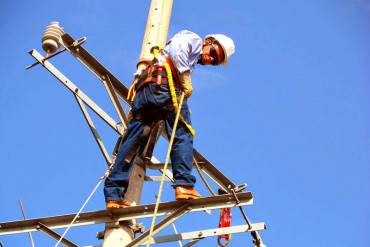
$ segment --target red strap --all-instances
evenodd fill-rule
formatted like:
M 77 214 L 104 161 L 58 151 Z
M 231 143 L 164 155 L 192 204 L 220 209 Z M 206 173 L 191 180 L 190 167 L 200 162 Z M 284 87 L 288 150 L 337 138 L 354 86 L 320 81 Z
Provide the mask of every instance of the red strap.
M 220 228 L 229 227 L 230 227 L 231 223 L 231 209 L 229 208 L 222 208 L 221 211 L 219 225 Z M 230 237 L 230 235 L 228 234 L 223 234 L 225 235 L 220 235 L 221 238 L 229 239 Z

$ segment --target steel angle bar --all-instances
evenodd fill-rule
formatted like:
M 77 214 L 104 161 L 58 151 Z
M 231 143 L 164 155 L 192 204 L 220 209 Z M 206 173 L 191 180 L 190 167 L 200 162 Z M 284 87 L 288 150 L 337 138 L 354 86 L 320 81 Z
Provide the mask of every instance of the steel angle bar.
M 62 53 L 66 51 L 65 47 L 64 49 L 61 50 L 51 55 L 47 56 L 43 59 L 43 62 Z M 35 66 L 41 63 L 37 61 L 37 62 L 34 63 L 26 67 L 26 70 L 30 69 Z
M 141 205 L 124 208 L 111 211 L 105 210 L 81 213 L 79 217 L 73 226 L 78 226 L 96 224 L 144 218 L 152 217 L 154 212 L 155 204 L 151 204 L 147 205 Z M 10 222 L 0 222 L 0 235 L 12 234 L 25 232 L 36 231 L 38 223 L 41 223 L 52 229 L 67 227 L 75 216 L 75 214 L 70 214 L 68 215 L 64 215 Z M 235 200 L 233 196 L 227 194 L 223 195 L 189 200 L 187 202 L 192 209 L 189 211 L 194 212 L 236 206 Z M 166 202 L 160 203 L 157 216 L 159 216 L 167 214 L 182 206 L 184 202 L 182 201 L 172 201 L 170 202 Z M 253 205 L 253 197 L 251 192 L 237 193 L 240 205 Z
M 185 247 L 190 247 L 194 245 L 199 242 L 199 241 L 203 239 L 204 238 L 196 238 L 198 239 L 193 239 L 184 246 Z
M 52 74 L 65 86 L 74 94 L 87 104 L 96 114 L 100 117 L 114 130 L 119 134 L 123 134 L 124 131 L 123 128 L 102 109 L 82 91 L 70 80 L 65 76 L 53 65 L 48 61 L 41 62 L 44 58 L 40 53 L 33 49 L 28 53 L 38 61 Z
M 160 182 L 162 177 L 160 176 L 145 176 L 144 181 L 153 182 Z M 171 181 L 172 183 L 172 180 L 167 177 L 166 176 L 164 181 Z
M 191 208 L 189 204 L 185 202 L 182 206 L 177 209 L 173 212 L 167 217 L 154 226 L 153 232 L 152 234 L 154 235 L 175 221 L 187 213 L 191 210 Z M 150 235 L 150 230 L 148 230 L 141 235 L 126 246 L 127 247 L 132 247 L 137 246 L 146 242 L 147 242 L 148 239 Z
M 124 126 L 125 129 L 127 129 L 128 124 L 128 120 L 120 102 L 115 91 L 111 81 L 110 78 L 109 74 L 102 76 L 102 79 L 108 93 L 113 105 L 116 110 L 121 122 Z
M 154 237 L 156 238 L 151 239 L 151 243 L 155 244 L 159 243 L 172 242 L 181 240 L 185 240 L 201 238 L 217 236 L 225 234 L 231 234 L 247 232 L 261 230 L 267 229 L 265 223 L 254 223 L 256 224 L 252 224 L 252 228 L 251 229 L 246 225 L 240 225 L 222 228 L 206 229 L 206 230 L 187 232 L 178 234 L 174 234 L 159 236 Z
M 81 63 L 101 80 L 102 80 L 102 76 L 108 75 L 114 88 L 119 96 L 123 99 L 126 100 L 128 92 L 128 88 L 126 87 L 107 69 L 93 56 L 82 46 L 73 46 L 75 40 L 72 36 L 65 32 L 62 36 L 63 46 L 77 58 Z
M 173 234 L 152 237 L 149 243 L 154 244 L 158 244 L 162 243 L 173 242 L 183 240 L 192 240 L 183 247 L 193 245 L 200 240 L 204 239 L 204 238 L 217 236 L 225 234 L 234 234 L 255 231 L 265 230 L 266 226 L 264 222 L 260 223 L 256 223 L 252 224 L 252 229 L 247 229 L 250 228 L 246 225 L 240 225 L 222 228 L 207 229 L 203 230 Z M 193 242 L 195 242 L 191 245 L 187 245 Z M 146 245 L 146 242 L 142 244 L 142 245 Z M 98 245 L 94 247 L 99 247 Z M 87 247 L 89 246 L 84 246 Z
M 95 139 L 102 154 L 103 155 L 108 167 L 112 164 L 111 158 L 110 157 L 99 135 L 88 112 L 83 101 L 78 97 L 75 94 L 75 98 L 80 108 L 89 127 Z
M 146 165 L 147 168 L 153 170 L 159 170 L 163 168 L 164 167 L 164 163 L 158 163 L 148 162 Z M 169 169 L 173 166 L 172 165 L 170 162 L 168 165 L 168 169 Z
M 194 149 L 193 154 L 194 152 L 194 156 L 198 162 L 198 164 L 201 170 L 209 177 L 221 188 L 227 192 L 232 193 L 232 189 L 236 187 L 236 185 L 214 166 L 205 158 L 198 152 Z M 147 168 L 150 169 L 157 170 L 163 168 L 164 164 L 162 163 L 152 162 L 147 163 Z M 169 164 L 169 167 L 171 167 L 171 164 Z
M 178 235 L 178 231 L 176 227 L 175 223 L 173 223 L 171 224 L 173 229 L 176 235 L 177 233 Z M 182 242 L 181 240 L 178 240 L 179 247 L 183 247 Z
M 61 237 L 61 235 L 54 231 L 49 228 L 41 223 L 38 223 L 38 226 L 37 226 L 39 230 L 45 233 L 54 239 L 58 241 Z M 61 239 L 61 243 L 68 247 L 77 247 L 79 246 L 73 243 L 73 242 L 69 240 L 64 237 Z
M 22 214 L 24 220 L 26 220 L 26 216 L 24 208 L 23 203 L 20 199 L 19 202 L 19 204 Z M 30 233 L 28 233 L 31 244 L 32 247 L 35 247 L 34 240 L 33 241 L 32 233 L 28 232 Z
M 201 154 L 195 149 L 194 148 L 193 153 L 194 157 L 197 161 L 202 171 L 208 176 L 221 188 L 226 191 L 230 193 L 232 193 L 231 189 L 235 188 L 236 186 L 233 182 L 214 166 Z
M 164 172 L 163 166 L 164 168 L 164 164 L 162 164 L 162 166 L 157 168 L 156 170 L 158 170 L 162 173 L 165 172 L 167 178 L 173 182 L 174 182 L 173 175 L 172 171 L 170 169 L 166 169 Z M 149 160 L 151 161 L 146 163 L 148 169 L 151 165 L 159 164 L 160 162 L 156 157 L 152 156 L 151 160 Z
M 215 167 L 199 153 L 195 150 L 194 149 L 194 153 L 196 153 L 195 157 L 197 157 L 198 164 L 201 170 L 221 188 L 227 192 L 232 193 L 232 188 L 236 188 L 236 185 L 224 175 Z M 151 161 L 153 162 L 148 162 L 146 165 L 147 168 L 153 170 L 159 170 L 164 167 L 164 163 L 155 162 Z M 168 164 L 169 169 L 173 165 L 169 164 Z
M 253 238 L 253 244 L 257 247 L 266 247 L 266 246 L 263 242 L 263 241 L 258 232 L 259 231 L 252 231 L 251 234 Z

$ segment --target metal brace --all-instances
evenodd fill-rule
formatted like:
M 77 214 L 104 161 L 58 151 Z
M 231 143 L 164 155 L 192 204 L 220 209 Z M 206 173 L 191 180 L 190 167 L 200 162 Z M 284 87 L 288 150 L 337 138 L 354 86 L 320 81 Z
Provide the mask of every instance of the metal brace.
M 64 48 L 63 49 L 57 52 L 46 57 L 42 60 L 42 64 L 43 63 L 47 60 L 60 54 L 66 51 L 68 49 Z M 81 45 L 88 39 L 85 37 L 83 37 L 78 40 L 77 40 L 68 48 L 72 47 L 76 47 Z M 38 62 L 36 62 L 32 64 L 27 66 L 26 69 L 26 70 L 30 69 L 35 66 L 41 63 L 37 61 Z

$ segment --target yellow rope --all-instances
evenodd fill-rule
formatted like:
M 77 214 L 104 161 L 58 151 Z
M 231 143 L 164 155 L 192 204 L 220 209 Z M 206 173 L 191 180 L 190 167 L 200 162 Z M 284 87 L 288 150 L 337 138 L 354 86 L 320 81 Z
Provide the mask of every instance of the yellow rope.
M 176 93 L 174 83 L 171 69 L 168 63 L 166 61 L 164 64 L 164 68 L 165 67 L 168 79 L 168 83 L 171 97 L 173 105 L 175 109 L 175 111 L 178 111 L 179 106 L 178 106 Z M 180 115 L 180 119 L 185 125 L 192 135 L 194 137 L 196 133 L 195 132 L 195 131 L 189 123 L 184 119 L 182 115 Z
M 171 135 L 168 148 L 165 162 L 161 178 L 160 185 L 156 202 L 152 220 L 146 247 L 150 247 L 150 241 L 152 237 L 156 218 L 163 189 L 163 186 L 169 161 L 173 143 L 177 127 L 178 121 L 179 121 L 180 111 L 183 101 L 184 97 L 184 93 L 182 93 L 180 99 L 180 101 L 176 116 Z
M 166 62 L 165 61 L 164 65 L 167 75 L 168 79 L 168 83 L 171 97 L 173 105 L 175 109 L 177 112 L 179 107 L 177 101 L 177 97 L 174 84 L 172 73 L 171 69 L 168 63 Z

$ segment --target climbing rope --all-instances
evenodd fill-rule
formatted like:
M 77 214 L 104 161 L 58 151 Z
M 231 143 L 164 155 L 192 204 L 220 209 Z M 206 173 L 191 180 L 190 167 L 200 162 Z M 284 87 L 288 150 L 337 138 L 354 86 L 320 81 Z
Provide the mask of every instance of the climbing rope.
M 63 240 L 67 233 L 74 223 L 78 218 L 82 211 L 90 200 L 101 184 L 109 174 L 112 168 L 112 165 L 110 165 L 110 166 L 108 169 L 100 179 L 87 198 L 80 209 L 71 222 L 65 230 L 64 232 L 54 247 L 57 247 L 61 242 Z
M 171 135 L 167 152 L 165 163 L 163 168 L 163 172 L 161 178 L 159 189 L 154 211 L 153 215 L 150 229 L 147 243 L 146 247 L 150 247 L 150 241 L 153 234 L 155 223 L 156 218 L 163 189 L 163 186 L 168 165 L 172 148 L 177 127 L 178 121 L 179 121 L 180 111 L 184 98 L 184 93 L 182 93 L 180 98 L 179 107 L 177 111 L 175 121 L 173 126 Z

